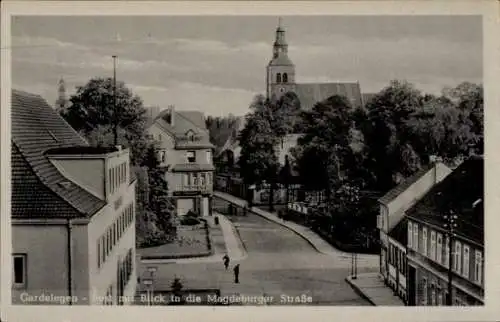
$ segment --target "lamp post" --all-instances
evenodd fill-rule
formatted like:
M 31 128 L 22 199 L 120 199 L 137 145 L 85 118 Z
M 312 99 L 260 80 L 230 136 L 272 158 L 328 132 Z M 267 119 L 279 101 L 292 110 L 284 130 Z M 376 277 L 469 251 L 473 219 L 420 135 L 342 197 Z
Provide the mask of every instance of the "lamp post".
M 116 60 L 117 56 L 113 55 L 112 57 L 113 61 L 113 112 L 114 124 L 113 128 L 114 144 L 115 146 L 118 145 L 118 117 L 116 101 Z
M 457 221 L 457 216 L 450 210 L 448 215 L 445 215 L 444 218 L 447 221 L 444 225 L 449 242 L 448 249 L 448 296 L 446 300 L 448 306 L 452 306 L 453 301 L 452 300 L 452 293 L 453 287 L 452 283 L 453 277 L 453 250 L 452 246 L 453 244 L 454 230 L 457 226 L 456 219 Z
M 152 291 L 153 285 L 153 280 L 149 278 L 141 280 L 146 287 L 147 297 L 147 305 L 150 306 L 152 305 L 152 297 L 153 289 Z
M 149 278 L 143 279 L 143 284 L 146 285 L 147 289 L 147 291 L 148 305 L 152 305 L 152 299 L 154 290 L 153 289 L 153 283 L 155 274 L 157 270 L 157 267 L 153 266 L 149 266 L 148 265 L 147 270 L 149 273 Z

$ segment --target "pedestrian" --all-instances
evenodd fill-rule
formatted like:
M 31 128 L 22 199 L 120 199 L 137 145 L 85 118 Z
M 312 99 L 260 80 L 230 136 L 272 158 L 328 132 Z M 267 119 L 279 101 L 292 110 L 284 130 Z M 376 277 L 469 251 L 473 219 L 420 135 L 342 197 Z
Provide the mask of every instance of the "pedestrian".
M 223 262 L 226 270 L 228 269 L 230 260 L 229 256 L 226 253 L 223 258 Z
M 234 277 L 235 283 L 239 283 L 239 276 L 240 264 L 238 264 L 236 265 L 235 266 L 233 270 L 234 272 Z

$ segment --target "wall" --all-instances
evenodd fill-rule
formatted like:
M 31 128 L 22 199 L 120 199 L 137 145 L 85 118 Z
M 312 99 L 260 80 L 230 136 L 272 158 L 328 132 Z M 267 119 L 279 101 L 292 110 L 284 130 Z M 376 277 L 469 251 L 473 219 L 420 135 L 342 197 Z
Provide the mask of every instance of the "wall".
M 25 289 L 18 289 L 13 286 L 12 293 L 13 304 L 21 304 L 20 295 L 24 292 L 30 295 L 51 294 L 60 296 L 68 294 L 67 288 L 68 282 L 67 259 L 68 261 L 67 242 L 67 230 L 65 226 L 61 225 L 35 225 L 17 224 L 13 221 L 12 226 L 12 253 L 23 253 L 27 254 L 27 284 Z M 32 304 L 41 304 L 37 302 Z
M 88 271 L 92 296 L 92 303 L 100 303 L 110 285 L 113 284 L 113 295 L 116 295 L 117 287 L 117 278 L 118 264 L 119 260 L 125 257 L 129 249 L 133 249 L 133 257 L 135 260 L 135 222 L 129 225 L 119 240 L 102 266 L 98 269 L 98 259 L 97 244 L 99 239 L 114 222 L 117 217 L 131 204 L 135 214 L 135 182 L 130 185 L 123 185 L 118 193 L 113 196 L 107 206 L 98 214 L 93 217 L 89 227 L 89 241 L 88 250 L 90 261 L 89 271 Z M 119 207 L 115 209 L 115 201 L 121 197 L 122 201 Z M 129 281 L 135 283 L 135 268 Z
M 57 160 L 51 159 L 52 162 L 64 176 L 99 198 L 104 199 L 105 197 L 104 165 L 104 159 L 73 159 Z

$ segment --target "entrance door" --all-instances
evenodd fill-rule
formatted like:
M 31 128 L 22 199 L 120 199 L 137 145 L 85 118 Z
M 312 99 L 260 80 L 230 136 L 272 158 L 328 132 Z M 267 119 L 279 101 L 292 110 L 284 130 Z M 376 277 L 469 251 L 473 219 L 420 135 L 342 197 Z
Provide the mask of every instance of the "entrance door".
M 415 306 L 416 304 L 416 270 L 414 266 L 408 265 L 408 281 L 407 279 L 408 287 L 408 305 L 411 306 Z

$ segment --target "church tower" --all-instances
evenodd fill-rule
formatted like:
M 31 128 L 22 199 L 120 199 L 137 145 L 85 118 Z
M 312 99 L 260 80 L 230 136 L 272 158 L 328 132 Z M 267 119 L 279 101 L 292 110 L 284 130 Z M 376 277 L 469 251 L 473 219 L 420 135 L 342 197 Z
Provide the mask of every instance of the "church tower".
M 285 31 L 281 23 L 281 17 L 276 31 L 275 41 L 273 47 L 273 57 L 267 67 L 266 84 L 267 98 L 272 99 L 278 99 L 286 93 L 295 90 L 295 67 L 291 60 L 288 57 L 288 45 L 285 38 Z
M 56 100 L 55 107 L 56 111 L 59 113 L 62 111 L 66 111 L 66 110 L 68 106 L 68 101 L 66 95 L 66 88 L 65 83 L 63 78 L 62 77 L 59 81 L 58 86 L 58 99 Z

